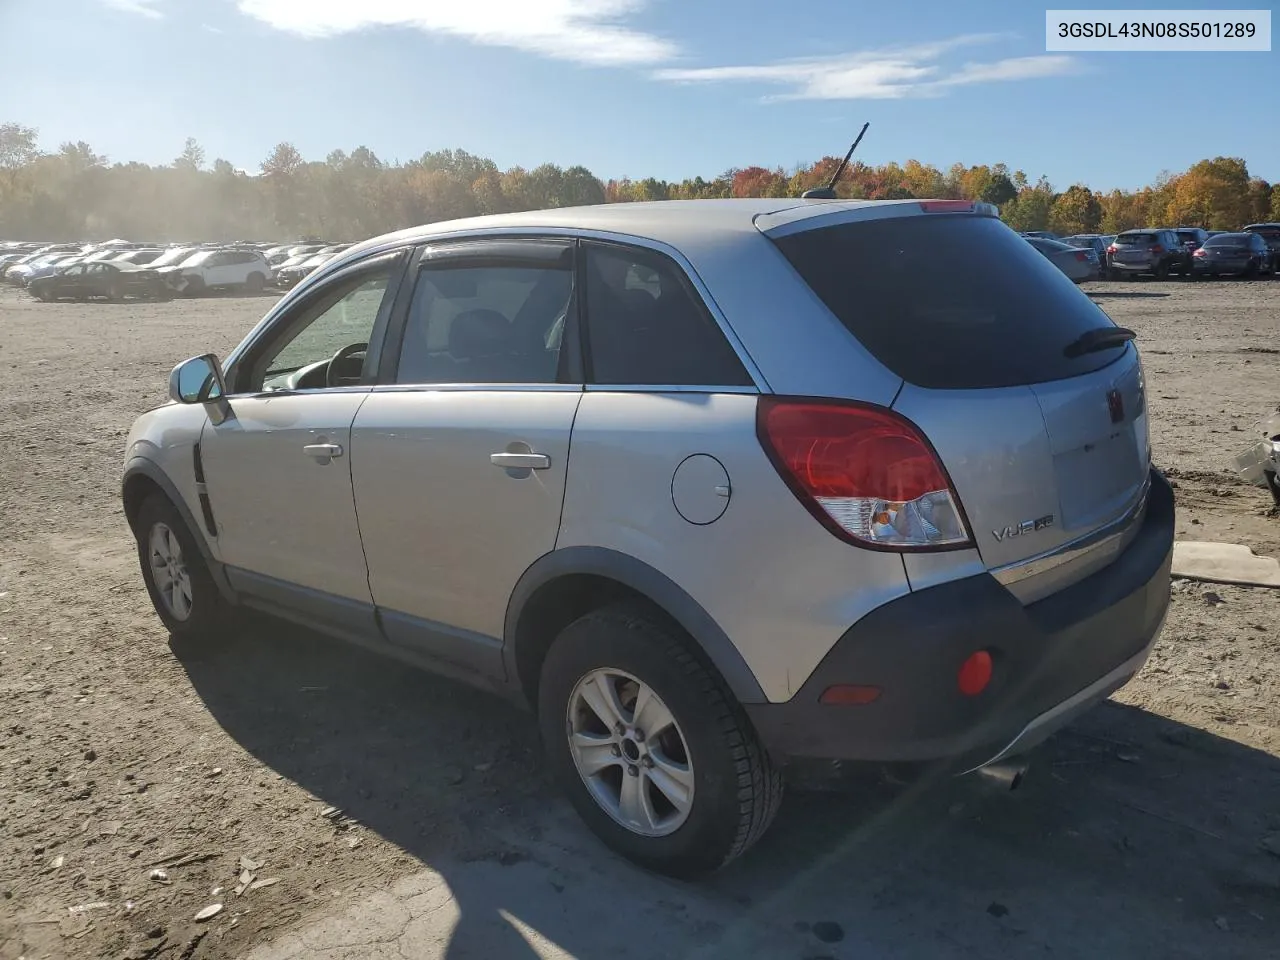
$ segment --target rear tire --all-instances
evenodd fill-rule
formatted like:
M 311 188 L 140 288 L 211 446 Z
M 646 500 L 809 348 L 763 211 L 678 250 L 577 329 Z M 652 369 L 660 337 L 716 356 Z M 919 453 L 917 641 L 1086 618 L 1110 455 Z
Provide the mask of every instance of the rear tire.
M 1170 268 L 1168 262 L 1162 262 L 1156 265 L 1154 274 L 1155 278 L 1162 281 L 1168 279 Z
M 640 604 L 624 603 L 590 612 L 565 628 L 553 644 L 543 664 L 537 698 L 540 730 L 553 774 L 587 825 L 610 848 L 645 868 L 679 878 L 693 878 L 718 869 L 753 846 L 772 821 L 782 798 L 782 780 L 739 706 L 718 676 L 693 655 L 679 632 L 655 612 Z M 613 730 L 585 700 L 601 689 L 592 678 L 609 677 L 622 727 Z M 645 733 L 625 733 L 653 718 L 651 709 L 634 710 L 645 687 L 668 722 L 645 741 Z M 630 827 L 620 818 L 629 785 L 643 816 Z M 596 774 L 580 773 L 579 758 L 591 750 L 603 750 Z M 684 764 L 673 767 L 692 785 L 690 794 L 664 772 L 673 768 L 670 756 L 684 753 Z M 666 799 L 672 786 L 687 808 Z M 639 739 L 640 759 L 632 764 L 638 744 L 626 738 Z
M 265 286 L 265 277 L 261 274 L 256 272 L 249 275 L 245 284 L 245 290 L 248 294 L 255 295 L 260 294 L 263 290 Z
M 188 279 L 187 284 L 183 292 L 185 296 L 192 297 L 199 297 L 204 295 L 207 290 L 204 280 L 200 277 L 192 277 Z
M 172 636 L 202 641 L 213 639 L 226 625 L 228 608 L 210 574 L 199 547 L 178 510 L 164 494 L 153 493 L 142 503 L 133 525 L 143 579 L 157 613 Z

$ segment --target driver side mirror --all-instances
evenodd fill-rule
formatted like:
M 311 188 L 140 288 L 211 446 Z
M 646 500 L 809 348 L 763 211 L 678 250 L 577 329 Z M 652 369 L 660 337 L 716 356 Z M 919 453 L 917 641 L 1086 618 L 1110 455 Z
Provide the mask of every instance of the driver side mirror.
M 171 373 L 169 381 L 169 396 L 175 402 L 187 404 L 205 403 L 222 399 L 225 395 L 225 384 L 223 372 L 218 357 L 212 353 L 192 358 L 176 366 Z

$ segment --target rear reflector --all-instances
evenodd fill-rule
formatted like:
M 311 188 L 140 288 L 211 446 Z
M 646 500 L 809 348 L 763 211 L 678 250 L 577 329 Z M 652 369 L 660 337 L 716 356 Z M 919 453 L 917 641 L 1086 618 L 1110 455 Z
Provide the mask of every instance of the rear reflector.
M 975 652 L 966 659 L 958 672 L 957 679 L 958 687 L 961 693 L 967 696 L 975 696 L 981 693 L 989 684 L 993 674 L 993 662 L 991 656 L 986 650 Z
M 826 688 L 819 699 L 821 703 L 832 705 L 863 705 L 871 703 L 878 699 L 882 692 L 880 687 L 868 685 L 836 685 Z
M 954 489 L 937 455 L 915 425 L 886 408 L 848 402 L 788 399 L 766 396 L 757 401 L 757 432 L 760 442 L 784 480 L 804 506 L 835 535 L 855 544 L 890 550 L 927 550 L 956 549 L 972 542 Z

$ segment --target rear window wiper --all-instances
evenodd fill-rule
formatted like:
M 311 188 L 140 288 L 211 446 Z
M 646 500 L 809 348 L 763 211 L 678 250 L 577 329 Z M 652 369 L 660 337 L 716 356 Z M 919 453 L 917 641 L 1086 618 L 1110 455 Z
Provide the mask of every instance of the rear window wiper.
M 1064 348 L 1063 355 L 1068 358 L 1076 358 L 1086 354 L 1121 345 L 1136 338 L 1137 334 L 1128 328 L 1114 326 L 1097 328 L 1086 331 Z

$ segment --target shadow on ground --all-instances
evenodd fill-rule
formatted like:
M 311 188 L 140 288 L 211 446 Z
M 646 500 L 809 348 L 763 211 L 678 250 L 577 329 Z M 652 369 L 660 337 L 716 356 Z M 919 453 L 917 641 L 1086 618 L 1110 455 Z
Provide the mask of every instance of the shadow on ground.
M 1162 292 L 1126 291 L 1089 291 L 1088 296 L 1093 299 L 1140 299 L 1167 298 L 1171 294 Z
M 772 830 L 751 854 L 700 885 L 686 885 L 643 873 L 607 853 L 579 825 L 542 773 L 533 719 L 502 701 L 292 628 L 259 622 L 226 646 L 203 654 L 173 644 L 196 690 L 227 732 L 264 764 L 352 816 L 433 870 L 458 914 L 456 925 L 399 946 L 403 955 L 492 958 L 557 956 L 547 942 L 582 960 L 642 957 L 927 957 L 1019 955 L 1083 957 L 1273 957 L 1280 938 L 1280 859 L 1260 847 L 1262 838 L 1280 829 L 1280 760 L 1125 705 L 1107 703 L 1041 748 L 1020 791 L 1001 795 L 970 777 L 912 789 L 862 781 L 858 791 L 790 794 Z M 390 900 L 314 931 L 314 940 L 263 957 L 378 956 L 386 942 L 363 944 L 352 931 L 402 908 Z M 399 885 L 402 904 L 431 900 L 419 880 Z M 423 917 L 405 914 L 406 938 Z

